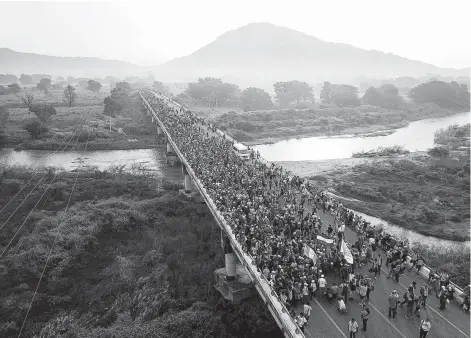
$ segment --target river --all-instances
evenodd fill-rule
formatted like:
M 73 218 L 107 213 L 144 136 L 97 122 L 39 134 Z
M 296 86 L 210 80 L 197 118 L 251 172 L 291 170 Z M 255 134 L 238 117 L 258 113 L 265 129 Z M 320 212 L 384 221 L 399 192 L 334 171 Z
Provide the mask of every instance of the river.
M 319 137 L 288 140 L 268 145 L 261 145 L 253 147 L 261 152 L 262 157 L 270 161 L 286 161 L 325 160 L 351 157 L 352 153 L 363 150 L 367 151 L 382 146 L 389 146 L 399 144 L 405 146 L 409 151 L 425 150 L 433 146 L 433 137 L 436 130 L 455 124 L 464 124 L 469 122 L 470 113 L 463 113 L 444 118 L 429 119 L 412 122 L 407 127 L 396 130 L 393 134 L 386 136 L 364 137 Z M 66 170 L 73 170 L 81 165 L 85 167 L 96 167 L 100 169 L 105 169 L 111 166 L 124 166 L 125 170 L 130 170 L 136 164 L 141 168 L 153 171 L 157 177 L 167 177 L 169 172 L 168 167 L 165 163 L 165 153 L 163 149 L 156 149 L 118 150 L 106 151 L 75 152 L 71 151 L 63 152 L 40 151 L 34 150 L 15 151 L 11 149 L 0 149 L 0 165 L 25 165 L 32 168 L 48 166 L 61 167 Z M 382 224 L 387 231 L 400 237 L 407 238 L 412 242 L 425 243 L 433 246 L 447 248 L 465 245 L 469 247 L 470 242 L 455 242 L 422 235 L 410 230 L 406 230 L 380 219 L 365 215 L 373 224 Z M 171 176 L 178 176 L 174 169 Z
M 360 136 L 314 137 L 281 141 L 273 144 L 259 145 L 252 147 L 256 150 L 268 161 L 312 161 L 350 158 L 354 152 L 369 151 L 381 147 L 385 147 L 399 145 L 410 151 L 424 151 L 434 146 L 434 134 L 438 129 L 447 127 L 454 124 L 462 125 L 470 122 L 470 112 L 453 115 L 442 118 L 434 118 L 421 120 L 412 122 L 406 127 L 398 129 L 389 135 L 385 136 L 374 136 L 370 137 Z

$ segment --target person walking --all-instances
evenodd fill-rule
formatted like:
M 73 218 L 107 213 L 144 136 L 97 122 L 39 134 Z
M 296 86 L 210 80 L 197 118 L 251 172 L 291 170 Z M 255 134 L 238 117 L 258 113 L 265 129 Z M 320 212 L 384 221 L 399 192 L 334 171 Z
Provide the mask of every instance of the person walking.
M 350 338 L 356 338 L 356 333 L 358 330 L 358 324 L 354 318 L 352 318 L 351 321 L 348 322 L 348 330 L 350 334 Z
M 361 315 L 362 320 L 363 324 L 363 326 L 362 330 L 365 331 L 367 330 L 367 324 L 370 313 L 370 312 L 369 308 L 365 305 L 362 310 Z
M 304 315 L 306 319 L 306 324 L 309 320 L 309 318 L 311 313 L 312 307 L 310 306 L 310 302 L 307 302 L 307 303 L 303 305 L 303 309 Z
M 396 290 L 393 290 L 389 296 L 388 299 L 389 307 L 388 316 L 394 318 L 396 317 L 397 313 L 397 307 L 399 300 L 399 296 Z
M 431 324 L 429 320 L 428 316 L 423 320 L 421 321 L 420 328 L 420 333 L 419 338 L 426 338 L 427 335 L 431 328 Z

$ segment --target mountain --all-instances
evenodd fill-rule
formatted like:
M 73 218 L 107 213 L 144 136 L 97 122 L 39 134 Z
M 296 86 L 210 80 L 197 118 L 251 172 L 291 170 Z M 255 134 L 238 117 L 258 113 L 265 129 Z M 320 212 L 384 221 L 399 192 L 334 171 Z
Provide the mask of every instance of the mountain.
M 212 42 L 188 56 L 173 59 L 155 68 L 156 77 L 163 81 L 193 81 L 200 77 L 213 76 L 228 79 L 242 87 L 258 86 L 272 89 L 273 82 L 283 80 L 300 80 L 312 83 L 325 81 L 340 82 L 349 82 L 353 79 L 362 76 L 377 78 L 408 76 L 416 77 L 431 74 L 446 76 L 469 76 L 469 69 L 458 69 L 441 68 L 433 65 L 378 51 L 360 49 L 347 44 L 326 42 L 314 37 L 294 30 L 265 23 L 253 23 L 225 33 Z
M 107 60 L 91 57 L 64 57 L 50 56 L 31 53 L 22 53 L 6 48 L 0 48 L 0 74 L 10 73 L 18 76 L 22 73 L 27 74 L 48 74 L 52 76 L 98 77 L 102 77 L 110 75 L 117 77 L 147 75 L 151 67 L 142 67 L 128 62 L 113 60 Z

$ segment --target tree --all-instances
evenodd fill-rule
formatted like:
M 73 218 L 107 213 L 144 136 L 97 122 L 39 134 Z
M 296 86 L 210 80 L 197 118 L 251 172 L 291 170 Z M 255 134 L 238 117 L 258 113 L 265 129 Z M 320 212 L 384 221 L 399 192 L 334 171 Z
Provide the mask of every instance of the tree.
M 52 80 L 52 76 L 45 74 L 32 74 L 32 83 L 38 83 L 44 78 Z
M 140 81 L 140 78 L 136 76 L 129 76 L 124 79 L 124 82 L 131 83 L 135 83 Z
M 431 81 L 418 85 L 410 90 L 409 96 L 416 104 L 431 103 L 435 103 L 441 108 L 457 110 L 470 110 L 470 93 L 464 88 L 456 82 L 447 83 L 442 81 Z
M 240 93 L 239 87 L 233 84 L 227 83 L 222 82 L 222 80 L 216 78 L 208 77 L 206 78 L 199 78 L 197 82 L 189 83 L 187 88 L 185 92 L 188 96 L 195 99 L 216 101 L 223 104 L 225 102 L 236 99 Z
M 269 109 L 273 107 L 273 103 L 272 102 L 269 94 L 260 88 L 250 87 L 241 92 L 241 101 L 242 107 L 244 111 L 250 111 L 254 110 Z
M 38 84 L 37 83 L 37 88 L 40 90 L 44 91 L 46 94 L 48 91 L 51 87 L 51 79 L 47 78 L 42 78 Z
M 33 118 L 26 121 L 23 127 L 30 135 L 33 139 L 37 139 L 40 135 L 46 133 L 48 130 L 47 126 L 46 126 L 37 119 Z
M 388 109 L 397 109 L 404 103 L 403 99 L 399 95 L 399 91 L 394 85 L 390 84 L 383 84 L 378 88 L 370 87 L 365 93 L 362 99 L 362 103 L 370 105 L 377 106 Z
M 332 95 L 332 86 L 330 82 L 326 81 L 323 86 L 321 90 L 320 96 L 321 102 L 325 104 L 329 104 L 332 103 L 332 99 L 331 101 Z
M 274 89 L 276 94 L 276 98 L 280 103 L 280 104 L 285 106 L 288 105 L 294 101 L 299 105 L 300 100 L 312 100 L 313 98 L 312 87 L 305 82 L 296 81 L 282 82 L 278 82 L 274 84 Z
M 56 80 L 59 81 L 65 81 L 65 78 L 61 76 L 57 76 Z
M 31 75 L 21 74 L 20 79 L 21 83 L 25 85 L 29 85 L 33 83 L 33 79 Z
M 63 101 L 70 107 L 72 106 L 75 101 L 77 96 L 75 90 L 75 88 L 69 84 L 64 90 L 63 93 Z
M 0 83 L 8 84 L 11 83 L 16 83 L 18 80 L 17 76 L 10 74 L 0 74 Z
M 152 85 L 152 87 L 156 92 L 163 93 L 169 93 L 170 91 L 167 85 L 166 87 L 162 82 L 158 81 L 154 81 Z
M 117 82 L 115 86 L 116 88 L 124 91 L 128 93 L 130 93 L 132 89 L 129 83 L 125 82 Z
M 76 81 L 76 79 L 74 77 L 70 76 L 68 76 L 66 80 L 67 83 L 70 84 Z
M 340 107 L 349 106 L 357 106 L 360 104 L 360 100 L 358 98 L 358 89 L 354 86 L 342 84 L 332 84 L 329 82 L 324 82 L 324 85 L 321 91 L 320 95 L 322 103 L 326 104 L 330 104 L 332 103 Z
M 7 92 L 10 93 L 16 94 L 17 93 L 21 91 L 21 87 L 16 83 L 12 83 L 14 84 L 10 84 L 9 83 Z
M 98 92 L 101 89 L 102 85 L 97 81 L 93 80 L 89 80 L 88 83 L 88 89 L 94 92 Z
M 7 121 L 9 117 L 9 112 L 7 108 L 8 107 L 0 106 L 0 145 L 2 145 L 5 138 L 6 138 L 6 134 L 5 130 L 6 130 L 5 126 Z
M 5 127 L 5 125 L 9 117 L 9 112 L 8 108 L 4 106 L 0 106 L 0 130 L 3 130 Z
M 131 103 L 131 100 L 129 96 L 129 92 L 126 90 L 126 86 L 118 88 L 114 88 L 111 92 L 110 96 L 105 97 L 104 102 L 105 107 L 104 108 L 104 112 L 106 115 L 115 116 L 120 113 L 125 109 L 129 107 Z
M 35 95 L 30 92 L 26 92 L 22 94 L 15 94 L 23 103 L 28 110 L 29 111 L 31 112 L 31 107 L 35 97 L 33 96 Z
M 82 79 L 77 79 L 78 83 L 78 84 L 81 88 L 86 89 L 88 88 L 88 83 L 89 79 L 88 79 L 80 78 Z
M 30 109 L 38 118 L 40 121 L 45 123 L 51 121 L 53 115 L 56 115 L 56 111 L 54 107 L 46 104 L 39 104 L 35 105 L 32 105 Z

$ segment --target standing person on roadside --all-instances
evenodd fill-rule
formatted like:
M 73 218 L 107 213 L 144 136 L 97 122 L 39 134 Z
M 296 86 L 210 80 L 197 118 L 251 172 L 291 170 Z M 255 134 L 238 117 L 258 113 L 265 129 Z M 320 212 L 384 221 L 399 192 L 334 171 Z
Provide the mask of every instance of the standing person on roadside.
M 419 338 L 426 338 L 427 335 L 431 328 L 431 324 L 429 320 L 428 316 L 423 320 L 421 321 L 420 328 L 420 333 Z
M 358 330 L 358 324 L 353 317 L 348 323 L 348 330 L 350 334 L 350 338 L 356 338 L 356 333 Z
M 396 290 L 393 290 L 389 296 L 388 298 L 389 308 L 388 316 L 394 318 L 396 317 L 397 313 L 397 308 L 399 300 L 399 296 Z
M 369 308 L 365 305 L 362 310 L 361 315 L 362 320 L 363 324 L 363 326 L 362 330 L 365 331 L 367 330 L 367 324 L 370 313 L 370 312 Z
M 320 298 L 324 297 L 325 296 L 326 288 L 327 281 L 326 280 L 323 275 L 322 274 L 318 281 L 319 285 L 320 294 Z
M 446 310 L 447 294 L 445 286 L 442 286 L 441 289 L 439 296 L 440 307 L 438 308 L 441 310 Z
M 429 293 L 429 288 L 427 284 L 425 282 L 420 288 L 420 294 L 423 298 L 423 305 L 424 309 L 426 305 L 426 301 Z

